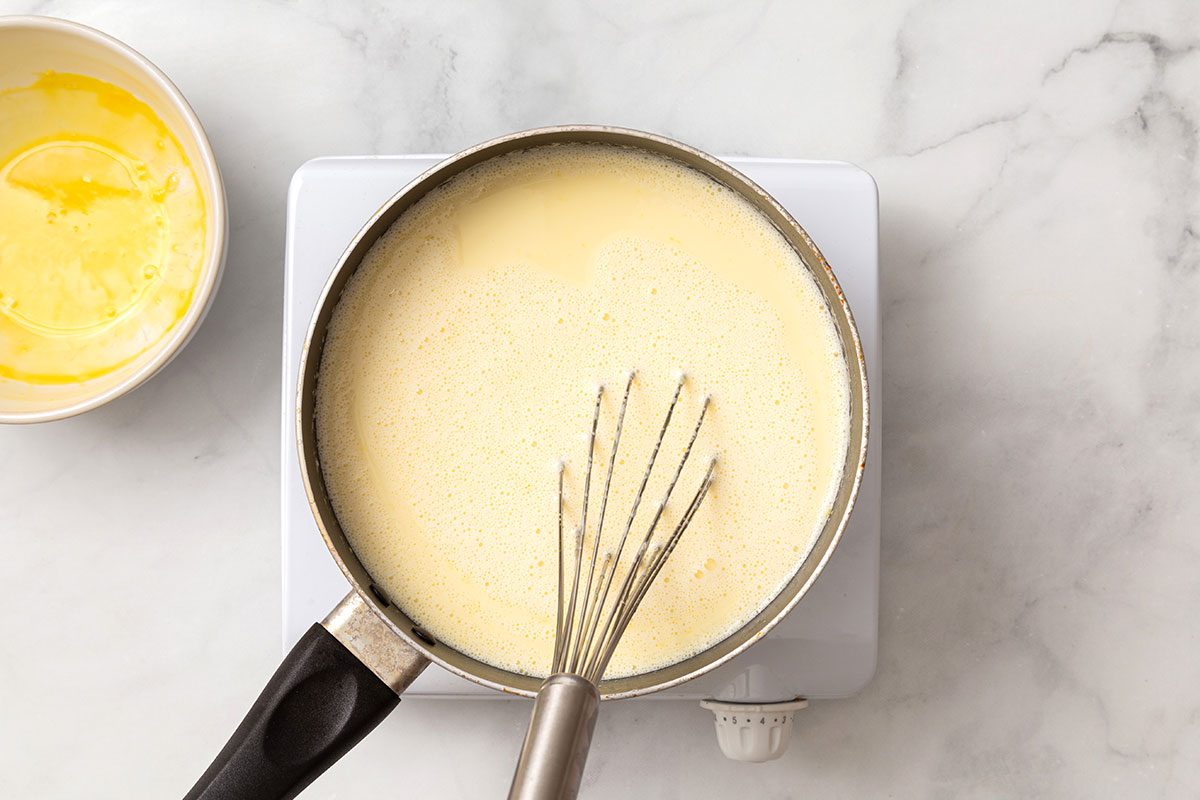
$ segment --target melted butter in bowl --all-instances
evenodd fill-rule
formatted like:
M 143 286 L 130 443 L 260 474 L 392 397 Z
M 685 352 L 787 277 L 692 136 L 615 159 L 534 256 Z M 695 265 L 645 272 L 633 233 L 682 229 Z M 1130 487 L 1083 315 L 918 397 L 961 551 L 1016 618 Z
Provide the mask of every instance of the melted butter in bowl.
M 60 383 L 82 381 L 106 375 L 152 349 L 186 312 L 201 274 L 205 249 L 205 199 L 187 155 L 176 137 L 151 107 L 120 87 L 89 76 L 48 72 L 29 85 L 0 91 L 0 312 L 0 377 L 31 383 Z

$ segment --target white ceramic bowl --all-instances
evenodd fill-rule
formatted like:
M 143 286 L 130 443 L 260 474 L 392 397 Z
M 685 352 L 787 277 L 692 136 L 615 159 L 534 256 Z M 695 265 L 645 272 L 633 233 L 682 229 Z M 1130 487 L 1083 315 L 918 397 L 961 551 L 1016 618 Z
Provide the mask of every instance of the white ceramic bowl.
M 182 349 L 203 320 L 216 292 L 225 258 L 227 217 L 224 189 L 211 147 L 196 115 L 173 83 L 147 59 L 118 40 L 91 28 L 56 18 L 21 16 L 0 17 L 0 89 L 26 85 L 48 70 L 89 75 L 123 88 L 151 106 L 180 142 L 195 170 L 206 199 L 206 247 L 200 277 L 186 314 L 157 344 L 130 363 L 106 375 L 83 382 L 58 385 L 34 385 L 0 377 L 0 423 L 24 423 L 50 421 L 79 414 L 117 398 L 149 379 Z

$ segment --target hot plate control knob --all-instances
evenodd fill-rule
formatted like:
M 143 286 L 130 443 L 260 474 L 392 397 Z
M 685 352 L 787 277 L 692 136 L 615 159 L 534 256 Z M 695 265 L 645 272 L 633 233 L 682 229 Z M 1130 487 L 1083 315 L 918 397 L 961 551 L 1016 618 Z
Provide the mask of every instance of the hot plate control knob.
M 757 704 L 726 702 L 711 700 L 702 701 L 701 706 L 713 712 L 718 740 L 721 750 L 728 758 L 739 761 L 758 763 L 776 759 L 786 750 L 793 727 L 793 716 L 796 711 L 807 707 L 807 700 L 798 698 L 790 701 Z

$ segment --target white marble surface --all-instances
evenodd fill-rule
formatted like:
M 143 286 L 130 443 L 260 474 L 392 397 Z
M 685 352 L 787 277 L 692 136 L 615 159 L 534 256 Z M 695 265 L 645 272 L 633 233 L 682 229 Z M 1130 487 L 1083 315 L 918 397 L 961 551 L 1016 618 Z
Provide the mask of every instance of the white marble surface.
M 139 48 L 181 85 L 207 126 L 226 177 L 233 225 L 226 279 L 211 315 L 189 349 L 149 385 L 107 408 L 61 424 L 0 431 L 0 635 L 0 797 L 157 798 L 180 796 L 224 740 L 278 660 L 278 398 L 283 206 L 288 176 L 304 159 L 323 154 L 451 151 L 502 132 L 550 122 L 601 121 L 657 130 L 716 152 L 853 160 L 874 172 L 881 188 L 886 407 L 881 659 L 876 681 L 856 699 L 816 704 L 801 715 L 791 752 L 760 767 L 724 761 L 700 710 L 685 704 L 618 704 L 606 709 L 586 778 L 588 797 L 1195 797 L 1200 794 L 1200 348 L 1197 125 L 1200 120 L 1200 7 L 1188 0 L 962 1 L 622 3 L 14 2 L 0 11 L 56 14 L 98 26 Z M 303 797 L 502 796 L 528 711 L 518 704 L 409 703 Z

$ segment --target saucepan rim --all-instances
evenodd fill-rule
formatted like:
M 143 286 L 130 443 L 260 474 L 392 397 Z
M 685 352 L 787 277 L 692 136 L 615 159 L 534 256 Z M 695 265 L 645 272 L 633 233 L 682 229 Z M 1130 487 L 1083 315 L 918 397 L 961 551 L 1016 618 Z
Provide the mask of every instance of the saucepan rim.
M 604 699 L 640 696 L 683 683 L 725 663 L 766 635 L 804 596 L 826 564 L 847 525 L 864 473 L 869 423 L 867 375 L 861 341 L 848 304 L 833 271 L 808 234 L 774 198 L 734 168 L 699 150 L 663 136 L 627 128 L 591 125 L 562 125 L 536 128 L 491 139 L 445 159 L 400 189 L 365 223 L 343 253 L 321 293 L 302 349 L 297 390 L 297 444 L 304 486 L 317 526 L 337 565 L 364 602 L 410 647 L 456 675 L 502 692 L 533 697 L 544 679 L 500 669 L 437 641 L 386 597 L 374 584 L 340 528 L 323 484 L 313 426 L 316 387 L 326 329 L 343 288 L 370 248 L 408 207 L 448 180 L 485 160 L 512 152 L 555 143 L 598 143 L 633 147 L 670 158 L 698 170 L 749 200 L 780 230 L 813 274 L 834 318 L 850 378 L 851 435 L 839 487 L 829 518 L 800 567 L 779 593 L 747 623 L 715 645 L 680 662 L 646 673 L 602 681 L 600 691 Z

